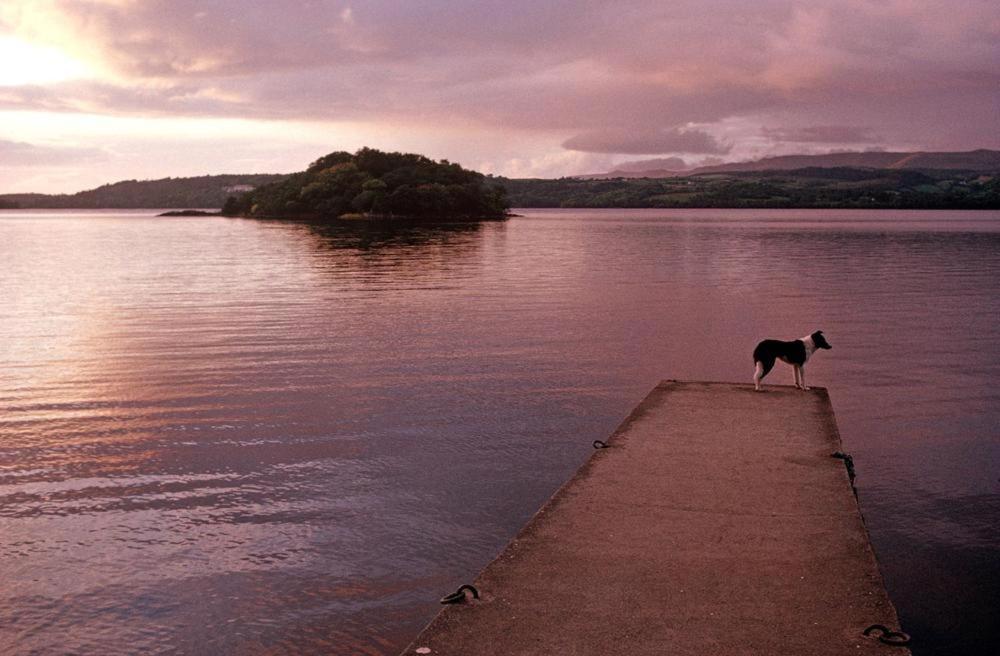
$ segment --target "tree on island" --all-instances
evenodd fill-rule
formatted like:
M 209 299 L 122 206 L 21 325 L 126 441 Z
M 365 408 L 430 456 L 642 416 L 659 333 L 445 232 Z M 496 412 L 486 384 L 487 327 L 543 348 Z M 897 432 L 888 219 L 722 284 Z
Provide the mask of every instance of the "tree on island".
M 364 147 L 355 153 L 335 152 L 319 158 L 306 170 L 281 181 L 260 187 L 240 197 L 230 197 L 223 208 L 223 215 L 284 218 L 333 218 L 356 215 L 370 217 L 438 219 L 503 219 L 509 209 L 505 188 L 483 175 L 444 160 L 437 162 L 418 154 L 390 153 Z

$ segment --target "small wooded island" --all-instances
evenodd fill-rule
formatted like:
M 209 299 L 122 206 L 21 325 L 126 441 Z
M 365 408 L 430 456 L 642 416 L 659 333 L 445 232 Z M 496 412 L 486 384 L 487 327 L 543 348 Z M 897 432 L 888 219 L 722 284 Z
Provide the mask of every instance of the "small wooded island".
M 482 174 L 444 160 L 436 162 L 422 155 L 380 151 L 364 147 L 355 153 L 333 152 L 316 160 L 304 171 L 237 196 L 228 197 L 222 211 L 222 215 L 267 218 L 342 219 L 362 218 L 383 219 L 487 220 L 506 219 L 509 206 L 505 189 Z

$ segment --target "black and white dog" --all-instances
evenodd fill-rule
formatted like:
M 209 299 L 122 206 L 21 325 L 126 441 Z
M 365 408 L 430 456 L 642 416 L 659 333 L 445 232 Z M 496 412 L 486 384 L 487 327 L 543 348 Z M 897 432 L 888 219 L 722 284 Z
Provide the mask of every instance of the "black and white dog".
M 820 330 L 805 337 L 792 341 L 784 341 L 767 339 L 760 342 L 753 351 L 753 356 L 756 368 L 753 378 L 756 391 L 761 391 L 760 381 L 768 374 L 775 364 L 775 360 L 779 359 L 793 366 L 796 387 L 805 390 L 809 389 L 805 384 L 803 366 L 817 349 L 832 349 Z

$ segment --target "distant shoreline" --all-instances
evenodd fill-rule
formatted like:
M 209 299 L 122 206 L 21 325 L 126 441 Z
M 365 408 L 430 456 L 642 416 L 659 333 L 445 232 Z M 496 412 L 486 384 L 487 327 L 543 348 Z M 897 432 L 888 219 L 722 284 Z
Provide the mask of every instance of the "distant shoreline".
M 437 224 L 483 222 L 501 222 L 513 218 L 531 218 L 522 212 L 533 212 L 556 211 L 571 213 L 575 211 L 669 212 L 718 210 L 723 211 L 753 211 L 757 212 L 770 211 L 833 211 L 857 213 L 882 212 L 1000 212 L 1000 208 L 908 208 L 876 207 L 867 208 L 823 207 L 627 207 L 556 207 L 526 206 L 513 208 L 505 217 L 472 218 L 452 217 L 432 218 L 417 216 L 383 216 L 361 217 L 342 216 L 337 217 L 299 216 L 265 216 L 253 217 L 212 214 L 220 217 L 268 221 L 295 221 L 307 223 L 372 224 L 396 224 L 433 223 Z
M 834 168 L 811 167 L 800 169 L 710 173 L 677 177 L 646 177 L 534 179 L 486 178 L 489 184 L 505 189 L 509 207 L 592 209 L 875 209 L 1000 210 L 1000 172 L 965 170 Z M 222 208 L 229 197 L 248 187 L 261 189 L 291 176 L 205 176 L 149 181 L 126 181 L 71 195 L 19 194 L 0 195 L 0 209 L 138 209 L 183 210 L 191 208 Z M 298 210 L 286 216 L 303 216 L 310 212 Z M 253 213 L 247 208 L 237 208 L 236 214 Z
M 742 201 L 733 204 L 675 205 L 581 205 L 515 204 L 511 209 L 526 210 L 539 209 L 586 210 L 590 209 L 641 210 L 743 209 L 750 210 L 845 210 L 858 211 L 881 210 L 914 211 L 1000 211 L 1000 204 L 967 206 L 959 204 L 951 205 L 901 206 L 871 204 L 867 205 L 808 205 L 754 204 Z M 159 205 L 147 205 L 123 207 L 117 206 L 60 206 L 0 207 L 0 216 L 5 212 L 58 210 L 103 211 L 122 211 L 165 210 L 155 215 L 161 217 L 228 216 L 232 218 L 257 218 L 271 220 L 293 219 L 319 221 L 327 220 L 350 221 L 396 221 L 419 220 L 423 218 L 415 215 L 359 215 L 351 214 L 334 217 L 325 217 L 316 215 L 272 216 L 244 217 L 239 215 L 225 215 L 219 210 L 192 210 Z M 512 211 L 503 216 L 478 218 L 472 217 L 448 217 L 448 220 L 465 221 L 497 221 L 520 216 Z

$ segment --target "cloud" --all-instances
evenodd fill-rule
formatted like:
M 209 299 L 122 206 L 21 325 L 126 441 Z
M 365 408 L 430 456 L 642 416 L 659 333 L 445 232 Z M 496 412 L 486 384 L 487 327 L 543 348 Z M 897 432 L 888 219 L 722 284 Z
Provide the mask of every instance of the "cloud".
M 828 125 L 826 126 L 813 126 L 789 128 L 763 128 L 762 132 L 765 137 L 774 141 L 785 142 L 827 144 L 856 144 L 876 141 L 878 138 L 872 134 L 869 128 L 862 126 Z
M 666 158 L 659 158 L 628 161 L 617 164 L 614 168 L 616 171 L 629 172 L 637 172 L 657 170 L 671 170 L 678 171 L 690 168 L 684 159 L 677 157 L 670 157 Z
M 171 115 L 176 116 L 211 116 L 228 117 L 246 114 L 243 110 L 249 101 L 235 89 L 228 90 L 210 86 L 185 83 L 152 85 L 140 84 L 126 86 L 99 81 L 82 80 L 65 82 L 45 86 L 27 85 L 0 88 L 0 109 L 28 109 L 49 111 L 141 116 Z M 268 118 L 268 112 L 258 112 L 262 117 Z
M 618 129 L 592 131 L 577 135 L 565 141 L 562 146 L 569 150 L 603 153 L 644 154 L 679 153 L 706 154 L 726 154 L 732 147 L 718 143 L 709 133 L 698 130 L 686 130 L 674 128 L 648 131 L 633 131 Z
M 0 89 L 0 109 L 142 117 L 236 117 L 264 121 L 365 122 L 415 143 L 448 143 L 448 159 L 556 172 L 572 161 L 546 156 L 565 152 L 630 155 L 688 153 L 744 158 L 790 149 L 842 145 L 957 149 L 1000 146 L 1000 23 L 993 0 L 816 0 L 805 5 L 787 0 L 697 0 L 612 2 L 608 0 L 505 0 L 400 2 L 396 0 L 302 0 L 272 3 L 231 0 L 6 0 L 0 4 L 0 30 L 62 50 L 103 73 L 98 79 Z M 540 143 L 551 151 L 511 154 L 506 144 Z
M 42 146 L 16 141 L 0 140 L 0 161 L 6 167 L 34 167 L 84 163 L 96 163 L 106 159 L 108 154 L 98 148 L 87 148 Z
M 482 171 L 488 173 L 494 173 L 516 178 L 559 177 L 573 175 L 583 171 L 602 171 L 611 168 L 612 158 L 605 155 L 565 151 L 544 154 L 536 157 L 514 157 L 498 163 L 490 162 L 484 163 L 477 168 Z

